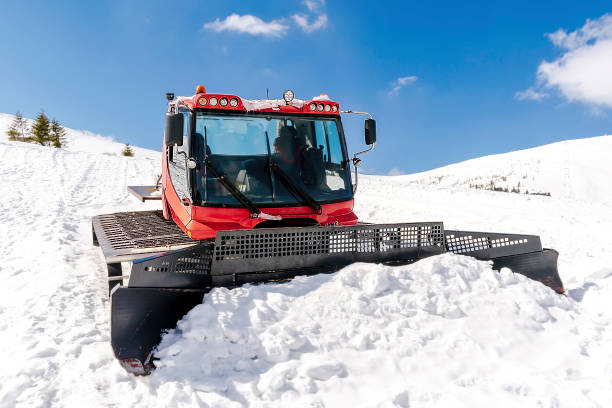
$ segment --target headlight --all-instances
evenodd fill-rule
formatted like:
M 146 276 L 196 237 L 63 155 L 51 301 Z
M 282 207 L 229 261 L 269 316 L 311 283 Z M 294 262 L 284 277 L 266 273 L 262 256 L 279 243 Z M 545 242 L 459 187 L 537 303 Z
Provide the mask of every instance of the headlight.
M 320 103 L 319 105 L 318 103 L 317 110 L 320 112 L 322 112 L 324 108 L 324 105 Z
M 290 103 L 294 98 L 294 92 L 291 90 L 285 90 L 283 94 L 283 99 L 284 99 L 286 103 Z
M 309 107 L 310 111 L 315 111 L 316 109 L 316 105 L 315 103 L 311 103 Z
M 216 106 L 218 102 L 217 98 L 215 97 L 211 97 L 209 101 L 209 104 L 212 106 Z
M 220 106 L 224 106 L 223 107 L 227 106 L 228 102 L 228 99 L 224 97 L 222 98 L 221 98 L 219 102 Z
M 207 101 L 208 100 L 204 97 L 203 97 L 198 100 L 198 103 L 203 106 L 206 105 Z
M 331 106 L 327 104 L 326 103 L 324 110 L 325 108 L 325 112 L 330 112 L 331 108 Z
M 231 98 L 233 99 L 230 99 L 229 103 L 231 107 L 237 107 L 238 105 L 238 100 L 235 98 Z
M 335 104 L 332 108 L 332 109 L 333 112 L 337 112 L 338 110 L 338 108 Z

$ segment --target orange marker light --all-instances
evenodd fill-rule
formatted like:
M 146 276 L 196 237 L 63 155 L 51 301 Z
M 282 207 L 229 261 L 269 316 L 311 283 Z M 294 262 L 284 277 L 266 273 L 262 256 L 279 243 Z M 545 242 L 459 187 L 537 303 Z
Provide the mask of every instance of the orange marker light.
M 206 93 L 206 90 L 204 86 L 202 85 L 198 85 L 196 89 L 196 94 L 205 93 Z

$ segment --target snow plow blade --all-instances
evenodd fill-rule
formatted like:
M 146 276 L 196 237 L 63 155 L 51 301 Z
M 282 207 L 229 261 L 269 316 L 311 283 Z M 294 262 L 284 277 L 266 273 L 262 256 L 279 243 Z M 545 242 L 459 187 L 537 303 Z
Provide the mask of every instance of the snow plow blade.
M 247 283 L 278 281 L 301 275 L 334 272 L 354 262 L 368 262 L 394 265 L 410 263 L 434 255 L 451 252 L 493 262 L 493 267 L 498 270 L 505 267 L 541 282 L 559 293 L 565 292 L 557 270 L 557 251 L 542 248 L 539 236 L 457 231 L 445 231 L 442 223 L 413 223 L 409 224 L 368 224 L 353 226 L 239 230 L 219 232 L 214 240 L 205 241 L 188 248 L 163 253 L 134 262 L 127 287 L 120 287 L 111 294 L 111 333 L 112 345 L 116 356 L 127 370 L 136 374 L 149 374 L 154 367 L 153 354 L 164 330 L 174 328 L 179 320 L 202 300 L 205 293 L 216 286 L 234 287 Z
M 177 322 L 194 307 L 201 303 L 205 292 L 201 290 L 191 290 L 152 288 L 134 288 L 116 287 L 111 296 L 111 342 L 115 356 L 127 371 L 139 375 L 149 374 L 154 367 L 153 360 L 153 352 L 161 340 L 162 333 L 167 330 L 176 327 Z

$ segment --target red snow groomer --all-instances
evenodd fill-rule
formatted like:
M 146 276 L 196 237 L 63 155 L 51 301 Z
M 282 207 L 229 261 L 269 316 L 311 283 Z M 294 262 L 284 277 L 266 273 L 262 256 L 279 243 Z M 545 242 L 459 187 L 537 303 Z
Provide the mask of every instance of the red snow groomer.
M 278 281 L 300 275 L 335 271 L 354 262 L 405 264 L 433 255 L 450 252 L 493 261 L 494 269 L 505 267 L 541 282 L 559 293 L 564 291 L 557 269 L 557 251 L 542 248 L 538 236 L 444 230 L 442 222 L 375 224 L 359 222 L 353 210 L 360 154 L 372 150 L 376 142 L 376 126 L 371 114 L 344 110 L 324 95 L 306 101 L 295 99 L 292 91 L 286 91 L 280 100 L 247 100 L 235 95 L 208 93 L 199 85 L 192 97 L 176 97 L 169 93 L 163 149 L 161 182 L 156 186 L 136 186 L 127 188 L 142 200 L 161 199 L 163 210 L 119 213 L 96 216 L 92 219 L 94 243 L 100 246 L 107 264 L 111 304 L 111 341 L 115 355 L 127 370 L 136 374 L 148 374 L 154 367 L 154 351 L 164 331 L 173 328 L 188 311 L 203 301 L 203 295 L 216 286 L 234 287 L 249 282 Z M 370 148 L 349 157 L 340 114 L 363 114 L 369 116 L 365 121 L 365 142 Z M 122 271 L 121 262 L 131 262 L 131 271 Z M 354 168 L 354 180 L 351 180 L 351 163 Z

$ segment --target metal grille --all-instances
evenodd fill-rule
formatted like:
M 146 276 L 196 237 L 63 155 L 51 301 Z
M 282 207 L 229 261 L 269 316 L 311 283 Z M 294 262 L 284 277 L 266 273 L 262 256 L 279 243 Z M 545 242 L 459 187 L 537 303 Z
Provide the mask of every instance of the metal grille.
M 204 242 L 199 245 L 178 251 L 168 252 L 161 256 L 156 256 L 135 261 L 133 273 L 137 269 L 147 272 L 178 273 L 181 274 L 188 274 L 209 275 L 211 270 L 212 250 L 212 243 L 206 243 Z
M 131 212 L 102 215 L 98 217 L 100 223 L 103 228 L 107 238 L 114 249 L 129 248 L 143 248 L 165 246 L 170 244 L 183 243 L 188 243 L 192 241 L 173 221 L 164 219 L 161 211 L 144 211 L 140 212 Z
M 188 236 L 171 220 L 165 220 L 161 211 L 140 211 L 138 212 L 130 212 L 100 215 L 93 218 L 92 223 L 95 235 L 106 257 L 112 261 L 120 261 L 132 259 L 138 254 L 154 253 L 172 249 L 183 248 L 196 243 Z
M 506 246 L 523 244 L 528 242 L 527 238 L 511 240 L 507 237 L 496 239 L 492 239 L 488 237 L 474 237 L 470 235 L 457 237 L 453 235 L 448 235 L 447 240 L 448 250 L 458 254 L 475 251 Z
M 396 249 L 413 248 L 433 246 L 443 246 L 444 240 L 443 227 L 441 223 L 425 223 L 423 224 L 363 225 L 351 227 L 323 227 L 297 228 L 281 231 L 272 229 L 258 230 L 225 231 L 217 234 L 214 257 L 215 261 L 265 258 L 347 253 L 354 252 L 364 253 L 371 252 L 387 252 Z
M 446 245 L 448 251 L 458 254 L 465 254 L 483 258 L 489 258 L 512 255 L 527 252 L 542 251 L 540 240 L 538 236 L 495 233 L 472 232 L 456 231 L 446 231 Z

